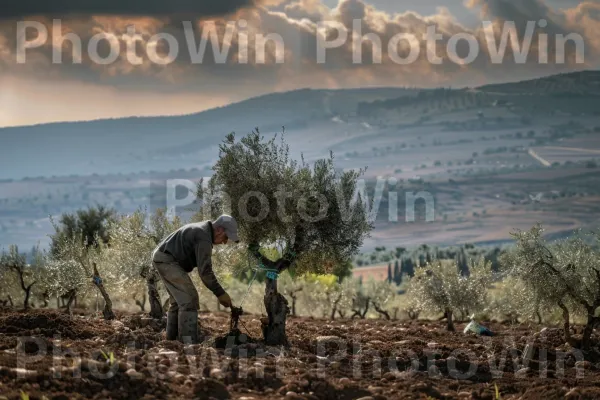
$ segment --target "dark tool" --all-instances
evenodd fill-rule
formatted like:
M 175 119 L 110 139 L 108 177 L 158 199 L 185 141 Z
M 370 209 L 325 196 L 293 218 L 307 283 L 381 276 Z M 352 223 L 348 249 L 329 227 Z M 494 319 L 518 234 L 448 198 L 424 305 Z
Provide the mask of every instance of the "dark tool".
M 239 330 L 238 326 L 240 319 L 240 318 L 243 314 L 243 309 L 240 307 L 235 307 L 231 306 L 231 311 L 230 330 L 231 332 Z

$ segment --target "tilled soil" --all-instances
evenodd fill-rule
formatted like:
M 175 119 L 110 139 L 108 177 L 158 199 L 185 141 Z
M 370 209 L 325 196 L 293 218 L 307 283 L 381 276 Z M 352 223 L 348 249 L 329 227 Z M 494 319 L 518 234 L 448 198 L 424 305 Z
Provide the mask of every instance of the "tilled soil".
M 316 400 L 387 399 L 600 399 L 600 364 L 597 349 L 585 353 L 566 344 L 561 329 L 494 323 L 487 324 L 497 335 L 491 338 L 462 334 L 463 324 L 457 324 L 457 332 L 446 332 L 444 322 L 364 320 L 345 320 L 333 321 L 304 318 L 289 318 L 288 323 L 289 348 L 266 346 L 260 342 L 260 316 L 244 315 L 240 328 L 245 335 L 238 335 L 227 343 L 226 337 L 229 326 L 229 314 L 201 314 L 199 321 L 204 342 L 199 345 L 185 345 L 164 339 L 164 321 L 155 321 L 140 315 L 119 315 L 116 321 L 107 321 L 84 315 L 69 316 L 53 310 L 9 311 L 0 311 L 0 399 L 22 399 L 23 392 L 31 399 L 137 399 L 312 399 Z

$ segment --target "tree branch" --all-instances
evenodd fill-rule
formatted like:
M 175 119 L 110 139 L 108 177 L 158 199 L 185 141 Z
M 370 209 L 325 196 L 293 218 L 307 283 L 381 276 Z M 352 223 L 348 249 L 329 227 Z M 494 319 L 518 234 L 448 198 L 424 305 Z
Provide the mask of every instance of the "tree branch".
M 577 290 L 574 289 L 568 282 L 559 270 L 556 269 L 553 265 L 546 261 L 542 260 L 535 264 L 541 264 L 546 266 L 556 275 L 564 282 L 570 295 L 575 299 L 581 303 L 587 310 L 592 306 L 582 297 L 581 297 Z
M 373 302 L 373 306 L 376 311 L 377 312 L 382 315 L 387 319 L 385 320 L 390 320 L 390 316 L 388 312 L 379 307 L 377 303 Z

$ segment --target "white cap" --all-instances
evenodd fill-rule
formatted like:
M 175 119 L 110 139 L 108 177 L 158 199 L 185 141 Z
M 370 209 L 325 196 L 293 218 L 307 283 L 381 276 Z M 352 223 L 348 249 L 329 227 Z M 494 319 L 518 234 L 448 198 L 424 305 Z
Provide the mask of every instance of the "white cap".
M 237 243 L 239 242 L 238 231 L 238 227 L 237 222 L 234 217 L 226 214 L 223 214 L 216 219 L 213 223 L 214 226 L 219 227 L 223 227 L 228 238 L 229 239 Z

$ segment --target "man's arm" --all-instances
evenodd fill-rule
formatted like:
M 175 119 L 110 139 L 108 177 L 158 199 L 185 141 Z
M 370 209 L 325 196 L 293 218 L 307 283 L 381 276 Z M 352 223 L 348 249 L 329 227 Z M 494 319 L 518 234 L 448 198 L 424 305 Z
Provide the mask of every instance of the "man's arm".
M 198 265 L 198 272 L 203 283 L 217 298 L 226 293 L 215 276 L 212 266 L 212 247 L 209 241 L 201 241 L 196 247 L 196 258 Z

